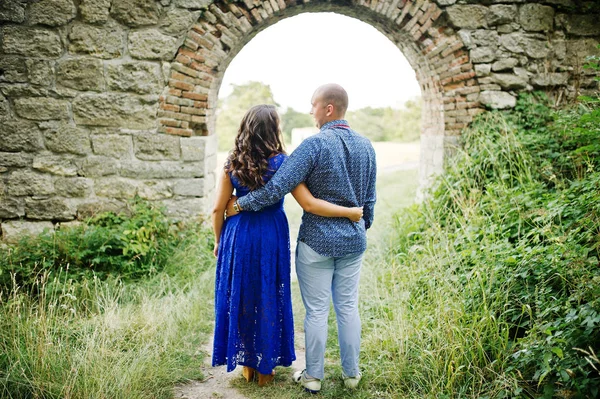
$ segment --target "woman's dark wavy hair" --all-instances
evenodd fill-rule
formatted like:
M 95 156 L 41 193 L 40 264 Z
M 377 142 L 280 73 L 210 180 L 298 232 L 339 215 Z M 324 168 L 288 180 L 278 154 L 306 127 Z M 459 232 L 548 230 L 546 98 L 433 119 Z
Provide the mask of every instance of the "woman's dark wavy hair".
M 252 190 L 262 187 L 265 183 L 262 176 L 268 171 L 269 167 L 268 159 L 271 155 L 284 152 L 282 137 L 279 125 L 279 116 L 274 106 L 262 104 L 250 108 L 243 117 L 235 141 L 234 148 L 228 158 L 225 171 L 230 172 L 245 186 Z

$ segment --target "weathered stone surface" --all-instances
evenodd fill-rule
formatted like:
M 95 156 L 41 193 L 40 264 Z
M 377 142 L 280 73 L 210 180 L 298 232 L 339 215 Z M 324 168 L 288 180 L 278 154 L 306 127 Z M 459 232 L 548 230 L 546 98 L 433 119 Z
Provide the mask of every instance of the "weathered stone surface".
M 202 197 L 207 194 L 207 190 L 205 190 L 205 179 L 181 179 L 176 182 L 174 188 L 174 194 L 182 196 L 198 197 Z
M 25 18 L 25 9 L 26 3 L 20 0 L 3 0 L 0 4 L 0 22 L 9 22 L 22 23 Z
M 10 108 L 8 100 L 2 95 L 0 93 L 0 122 L 7 120 L 10 116 Z
M 552 7 L 534 3 L 532 4 L 526 4 L 520 7 L 519 14 L 519 22 L 525 31 L 549 31 L 553 28 L 554 14 L 554 10 Z
M 2 73 L 0 73 L 0 82 L 16 83 L 20 83 L 27 82 L 28 80 L 26 64 L 23 58 L 24 57 L 4 55 L 4 53 L 0 59 L 0 70 L 2 70 Z
M 476 64 L 474 68 L 475 68 L 476 76 L 481 77 L 489 76 L 491 71 L 491 64 Z
M 80 204 L 77 208 L 77 220 L 83 220 L 92 217 L 101 213 L 108 212 L 120 213 L 126 211 L 126 203 L 122 201 L 111 199 L 98 198 L 88 202 Z
M 108 135 L 96 135 L 92 136 L 92 144 L 93 150 L 96 155 L 101 155 L 119 159 L 128 159 L 132 158 L 133 150 L 132 137 L 128 135 L 121 135 L 112 134 Z
M 513 108 L 516 104 L 516 98 L 508 93 L 500 91 L 484 91 L 480 93 L 480 102 L 490 108 L 495 109 L 504 109 Z
M 7 179 L 7 188 L 8 195 L 13 196 L 47 195 L 53 194 L 55 191 L 53 184 L 52 177 L 46 174 L 42 174 L 29 170 L 17 170 L 10 173 Z
M 0 84 L 0 90 L 4 96 L 8 98 L 27 97 L 46 97 L 51 95 L 49 88 L 43 88 L 38 86 L 34 86 L 24 83 L 6 83 L 4 84 Z
M 164 84 L 162 78 L 160 65 L 148 62 L 131 62 L 126 64 L 108 65 L 106 69 L 108 86 L 110 90 L 119 91 L 129 91 L 142 94 L 158 93 Z
M 136 195 L 138 182 L 134 180 L 115 177 L 113 178 L 96 179 L 94 185 L 94 190 L 97 196 L 102 197 L 121 199 L 128 199 L 132 198 Z
M 59 100 L 48 97 L 43 98 L 23 98 L 15 99 L 14 106 L 16 114 L 23 118 L 33 120 L 55 120 L 66 119 L 69 117 L 68 106 L 68 102 L 64 100 Z
M 495 54 L 495 50 L 489 47 L 479 47 L 472 49 L 470 53 L 471 57 L 471 61 L 474 63 L 488 63 L 494 61 L 496 57 Z
M 37 0 L 39 1 L 32 2 L 29 11 L 30 24 L 37 24 L 53 26 L 59 26 L 64 25 L 76 17 L 77 10 L 72 0 Z
M 474 29 L 487 26 L 486 16 L 488 12 L 488 8 L 480 5 L 454 5 L 446 8 L 450 22 L 455 26 L 459 28 L 467 28 Z
M 121 176 L 139 179 L 159 179 L 182 178 L 203 177 L 204 173 L 202 166 L 202 164 L 194 163 L 187 163 L 183 164 L 178 162 L 167 161 L 157 162 L 143 162 L 123 161 L 119 171 Z
M 155 181 L 145 181 L 141 183 L 138 187 L 138 195 L 143 199 L 152 201 L 170 198 L 173 197 L 173 192 L 172 188 L 173 184 L 171 181 L 162 181 L 159 180 Z
M 531 81 L 534 87 L 563 86 L 567 84 L 569 77 L 569 73 L 548 73 L 544 74 L 538 74 L 533 77 Z
M 27 58 L 25 62 L 27 69 L 28 75 L 28 79 L 30 83 L 40 85 L 51 87 L 54 82 L 54 61 L 49 61 L 41 59 L 37 59 Z
M 75 122 L 82 125 L 110 126 L 117 127 L 122 127 L 134 129 L 148 129 L 154 127 L 155 123 L 157 107 L 156 108 L 157 97 L 153 103 L 145 98 L 133 95 L 105 93 L 103 94 L 88 94 L 82 95 L 75 99 L 72 105 Z
M 183 199 L 169 199 L 160 201 L 166 209 L 166 214 L 170 217 L 176 220 L 190 220 L 190 218 L 198 217 L 199 215 L 206 214 L 213 201 L 208 201 L 204 198 L 185 198 Z
M 502 71 L 509 70 L 513 68 L 518 65 L 519 61 L 515 58 L 503 58 L 493 63 L 491 67 L 492 71 Z
M 523 89 L 527 87 L 528 81 L 525 77 L 512 74 L 508 73 L 497 73 L 491 75 L 495 82 L 499 84 L 503 89 L 514 90 Z
M 510 23 L 515 21 L 518 14 L 518 10 L 516 5 L 508 5 L 503 4 L 499 5 L 493 5 L 489 7 L 489 12 L 487 15 L 487 21 L 490 26 L 501 25 Z
M 91 23 L 105 23 L 108 19 L 109 13 L 111 0 L 82 0 L 79 6 L 80 12 L 82 17 L 84 21 Z
M 25 121 L 10 120 L 0 123 L 0 150 L 0 151 L 15 152 L 23 151 L 28 152 L 34 152 L 43 149 L 43 142 L 41 132 L 36 124 Z
M 187 161 L 201 161 L 205 160 L 207 155 L 215 153 L 217 150 L 217 145 L 216 134 L 211 136 L 181 138 L 180 141 L 182 160 Z
M 169 60 L 173 58 L 178 48 L 178 42 L 176 38 L 162 34 L 157 29 L 147 29 L 149 30 L 131 32 L 129 36 L 129 43 L 128 45 L 131 56 L 138 59 L 153 60 Z
M 25 236 L 35 236 L 47 231 L 53 231 L 54 227 L 52 223 L 44 221 L 45 222 L 16 221 L 6 221 L 2 222 L 2 240 L 8 243 L 17 243 L 19 239 Z
M 38 220 L 49 220 L 66 221 L 75 219 L 76 209 L 70 205 L 66 199 L 59 198 L 39 199 L 26 198 L 25 213 L 27 218 Z
M 478 29 L 473 31 L 471 35 L 474 44 L 478 46 L 494 48 L 496 47 L 499 39 L 499 36 L 497 32 L 493 30 Z
M 111 10 L 110 11 L 112 17 L 127 26 L 136 27 L 148 25 L 153 25 L 158 22 L 159 14 L 159 8 L 157 2 L 154 0 L 121 0 L 117 1 L 113 1 Z
M 2 49 L 5 54 L 16 54 L 31 57 L 58 58 L 63 52 L 60 36 L 53 31 L 44 29 L 19 26 L 7 26 L 2 28 L 3 41 L 2 42 Z
M 9 168 L 21 168 L 31 166 L 33 158 L 33 155 L 21 152 L 19 153 L 4 152 L 0 152 L 0 167 Z
M 72 159 L 63 156 L 50 154 L 42 154 L 33 158 L 33 168 L 41 172 L 64 176 L 73 176 L 77 175 L 77 169 Z
M 124 42 L 122 29 L 116 24 L 107 23 L 101 27 L 92 26 L 87 24 L 75 23 L 69 35 L 70 42 L 68 48 L 71 53 L 83 53 L 92 55 L 103 59 L 118 58 L 124 53 Z
M 201 11 L 192 12 L 188 10 L 180 8 L 175 8 L 168 11 L 165 17 L 160 24 L 162 32 L 171 35 L 178 36 L 187 32 L 195 21 L 197 21 Z
M 546 58 L 550 51 L 546 40 L 537 37 L 537 35 L 529 35 L 518 32 L 500 36 L 500 42 L 502 46 L 511 52 L 519 54 L 525 54 L 532 58 Z
M 93 182 L 91 179 L 79 177 L 69 177 L 65 178 L 58 178 L 54 183 L 57 195 L 65 197 L 89 197 L 92 192 Z
M 174 3 L 176 7 L 191 9 L 206 9 L 212 2 L 212 0 L 174 0 Z
M 589 38 L 584 39 L 568 40 L 566 47 L 566 62 L 572 65 L 582 65 L 585 58 L 591 55 L 600 55 L 600 51 L 597 47 L 600 43 L 599 41 Z
M 581 36 L 596 36 L 600 35 L 600 23 L 598 23 L 598 15 L 591 14 L 581 15 L 570 15 L 562 14 L 557 17 L 558 23 L 565 28 L 568 33 L 571 34 Z
M 48 122 L 40 126 L 43 131 L 46 147 L 50 150 L 57 153 L 70 153 L 83 155 L 89 153 L 91 149 L 90 143 L 89 132 L 82 128 L 66 123 L 62 123 Z
M 92 91 L 102 91 L 105 85 L 102 61 L 97 58 L 77 58 L 67 59 L 58 63 L 56 79 L 58 84 L 70 88 L 83 91 L 91 90 Z
M 138 159 L 147 160 L 176 160 L 180 159 L 181 150 L 180 149 L 180 139 L 179 137 L 162 134 L 143 134 L 134 137 L 134 149 L 135 155 Z
M 118 168 L 118 163 L 115 159 L 107 157 L 101 156 L 89 156 L 84 159 L 76 161 L 76 164 L 78 168 L 78 173 L 80 176 L 91 177 L 98 177 L 117 174 Z
M 24 204 L 23 199 L 9 198 L 0 198 L 0 219 L 8 219 L 17 218 L 21 217 L 25 215 Z

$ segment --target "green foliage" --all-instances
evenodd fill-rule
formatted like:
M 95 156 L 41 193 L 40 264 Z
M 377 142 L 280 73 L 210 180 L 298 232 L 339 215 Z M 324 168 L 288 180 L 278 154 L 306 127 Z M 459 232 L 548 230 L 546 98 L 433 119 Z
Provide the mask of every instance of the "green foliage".
M 38 236 L 22 238 L 18 244 L 10 246 L 0 253 L 0 290 L 8 291 L 14 282 L 19 286 L 27 288 L 33 287 L 38 277 L 48 271 L 56 271 L 64 267 L 68 268 L 68 275 L 76 280 L 95 276 L 101 279 L 117 276 L 126 280 L 151 275 L 163 269 L 179 244 L 188 238 L 190 231 L 179 224 L 174 224 L 166 215 L 162 209 L 146 201 L 136 199 L 130 203 L 127 212 L 116 214 L 112 212 L 101 214 L 77 226 L 46 232 Z
M 600 392 L 600 366 L 593 352 L 600 347 L 600 119 L 600 109 L 595 104 L 579 105 L 567 110 L 552 111 L 542 94 L 526 94 L 521 96 L 514 112 L 490 112 L 483 115 L 462 134 L 462 148 L 439 181 L 429 200 L 422 204 L 418 214 L 402 215 L 403 220 L 412 220 L 409 231 L 401 231 L 394 254 L 404 254 L 409 264 L 431 263 L 428 254 L 437 252 L 438 267 L 452 272 L 449 277 L 462 289 L 458 297 L 467 324 L 458 327 L 463 328 L 477 320 L 493 318 L 495 327 L 482 332 L 489 358 L 477 366 L 488 369 L 493 365 L 494 374 L 485 378 L 480 394 L 494 392 L 490 397 L 561 397 L 596 398 Z M 427 288 L 436 272 L 432 270 L 421 283 Z M 426 296 L 416 294 L 419 301 L 431 299 Z
M 219 143 L 219 151 L 229 151 L 233 149 L 234 140 L 239 128 L 240 123 L 245 113 L 253 106 L 261 104 L 272 104 L 277 106 L 272 93 L 270 86 L 260 82 L 253 81 L 248 83 L 240 85 L 233 85 L 233 92 L 226 98 L 219 103 L 216 119 Z
M 369 138 L 371 141 L 414 141 L 419 139 L 421 131 L 420 125 L 421 121 L 421 102 L 419 98 L 413 101 L 407 101 L 402 109 L 395 109 L 390 107 L 382 108 L 373 108 L 369 107 L 347 113 L 346 117 L 353 129 Z
M 284 113 L 281 116 L 282 131 L 284 136 L 284 140 L 288 143 L 292 142 L 291 141 L 291 131 L 295 128 L 303 128 L 308 127 L 315 126 L 315 122 L 310 114 L 298 112 L 293 109 L 288 107 Z

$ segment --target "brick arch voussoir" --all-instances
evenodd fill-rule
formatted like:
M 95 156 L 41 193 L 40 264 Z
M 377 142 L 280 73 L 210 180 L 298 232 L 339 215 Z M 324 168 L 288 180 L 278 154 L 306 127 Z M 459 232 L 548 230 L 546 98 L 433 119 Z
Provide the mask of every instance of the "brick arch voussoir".
M 404 39 L 413 42 L 409 44 L 419 52 L 419 61 L 412 60 L 425 100 L 433 103 L 432 108 L 441 115 L 441 126 L 435 129 L 437 133 L 449 136 L 458 135 L 483 109 L 477 100 L 480 90 L 467 49 L 456 32 L 439 20 L 443 12 L 433 0 L 361 0 L 340 4 L 321 2 L 302 3 L 298 1 L 282 0 L 229 2 L 220 0 L 210 5 L 188 32 L 172 63 L 168 85 L 159 100 L 159 132 L 183 136 L 208 135 L 214 133 L 214 114 L 216 106 L 216 96 L 223 72 L 223 64 L 227 65 L 232 58 L 257 32 L 285 17 L 325 5 L 340 13 L 356 17 L 372 25 L 381 21 L 389 29 L 398 30 Z M 366 10 L 372 17 L 363 17 Z

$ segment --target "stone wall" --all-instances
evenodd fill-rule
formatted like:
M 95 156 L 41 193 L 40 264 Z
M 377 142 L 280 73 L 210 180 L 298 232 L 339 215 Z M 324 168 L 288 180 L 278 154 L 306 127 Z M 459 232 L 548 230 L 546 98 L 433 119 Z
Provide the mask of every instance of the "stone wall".
M 461 130 L 486 108 L 513 108 L 517 92 L 543 88 L 559 102 L 569 101 L 581 93 L 599 90 L 590 71 L 581 69 L 585 56 L 594 53 L 600 40 L 599 3 L 591 1 L 561 0 L 482 0 L 478 1 L 430 0 L 341 1 L 261 0 L 228 1 L 186 0 L 3 0 L 0 4 L 0 216 L 4 239 L 14 237 L 20 230 L 31 231 L 84 218 L 98 211 L 119 209 L 134 195 L 165 204 L 170 213 L 183 218 L 207 211 L 213 199 L 216 161 L 215 110 L 221 79 L 230 61 L 256 33 L 281 19 L 304 12 L 331 11 L 354 17 L 374 26 L 398 46 L 414 68 L 424 98 L 421 174 L 422 184 L 427 185 L 431 175 L 441 171 L 445 157 L 456 144 Z

